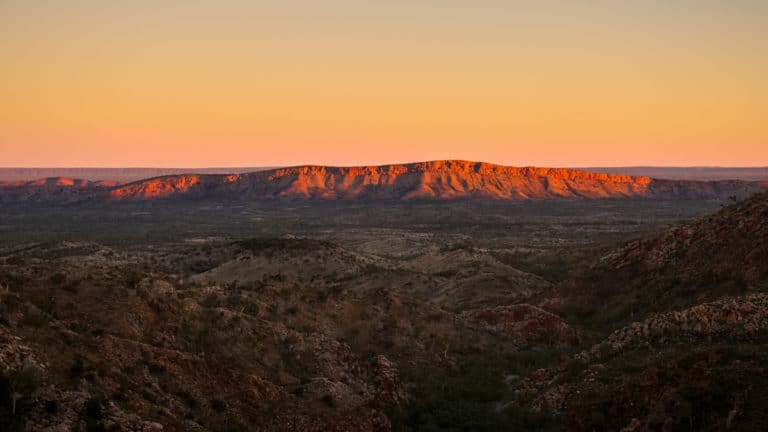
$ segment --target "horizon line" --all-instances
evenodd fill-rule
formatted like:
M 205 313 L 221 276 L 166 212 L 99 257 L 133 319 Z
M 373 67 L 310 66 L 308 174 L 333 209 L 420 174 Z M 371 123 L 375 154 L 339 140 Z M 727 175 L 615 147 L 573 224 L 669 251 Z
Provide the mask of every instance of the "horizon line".
M 2 170 L 19 169 L 185 169 L 219 170 L 226 169 L 272 169 L 307 166 L 348 167 L 404 165 L 448 161 L 459 161 L 475 163 L 483 163 L 511 167 L 537 167 L 573 169 L 636 168 L 660 168 L 709 169 L 727 168 L 750 169 L 768 169 L 768 164 L 764 165 L 661 165 L 649 164 L 627 165 L 582 165 L 578 166 L 572 165 L 544 165 L 534 164 L 508 165 L 500 163 L 459 159 L 434 159 L 405 162 L 366 164 L 330 164 L 314 163 L 292 164 L 262 165 L 243 165 L 195 166 L 154 166 L 150 165 L 130 166 L 108 165 L 100 166 L 88 166 L 84 165 L 62 166 L 0 166 Z

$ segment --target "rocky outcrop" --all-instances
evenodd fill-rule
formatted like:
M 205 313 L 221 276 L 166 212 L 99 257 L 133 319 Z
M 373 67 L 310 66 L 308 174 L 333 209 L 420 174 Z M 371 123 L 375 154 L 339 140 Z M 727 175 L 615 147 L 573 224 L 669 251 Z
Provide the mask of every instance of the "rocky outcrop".
M 486 331 L 513 339 L 525 344 L 552 345 L 574 345 L 578 343 L 579 337 L 577 332 L 558 316 L 531 305 L 525 304 L 502 306 L 484 309 L 477 309 L 466 311 L 459 315 L 458 319 L 469 327 Z
M 375 393 L 376 395 L 376 400 L 382 403 L 399 405 L 407 402 L 407 395 L 405 391 L 401 386 L 399 374 L 397 367 L 394 363 L 382 355 L 378 355 L 372 360 L 373 376 L 373 381 L 376 387 Z
M 33 365 L 38 368 L 42 368 L 35 359 L 31 348 L 23 343 L 21 338 L 0 327 L 0 372 L 21 369 L 28 365 Z
M 761 293 L 739 298 L 730 298 L 695 306 L 684 310 L 654 315 L 641 322 L 636 322 L 614 332 L 605 341 L 576 356 L 583 360 L 597 360 L 644 341 L 665 338 L 667 342 L 678 340 L 693 342 L 697 339 L 717 337 L 732 340 L 747 338 L 768 330 L 768 294 Z
M 768 392 L 764 392 L 764 383 L 768 378 L 765 368 L 765 344 L 768 327 L 768 294 L 761 293 L 700 304 L 683 310 L 657 314 L 619 329 L 591 348 L 561 361 L 558 366 L 535 371 L 520 382 L 516 389 L 517 402 L 533 410 L 543 412 L 559 412 L 565 420 L 566 430 L 625 430 L 632 431 L 689 429 L 696 430 L 763 430 L 754 426 L 764 422 L 763 410 L 751 411 L 742 408 L 753 398 L 760 407 Z M 621 413 L 617 416 L 607 417 L 600 413 Z

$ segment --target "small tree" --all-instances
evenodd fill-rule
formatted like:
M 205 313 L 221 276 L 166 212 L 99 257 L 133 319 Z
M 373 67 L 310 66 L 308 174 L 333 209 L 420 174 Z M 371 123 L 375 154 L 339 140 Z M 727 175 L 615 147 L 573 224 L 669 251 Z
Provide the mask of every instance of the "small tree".
M 16 415 L 17 403 L 21 398 L 30 396 L 40 385 L 42 381 L 42 371 L 35 366 L 27 365 L 20 369 L 12 370 L 6 373 L 8 379 L 10 395 L 12 402 L 12 414 Z

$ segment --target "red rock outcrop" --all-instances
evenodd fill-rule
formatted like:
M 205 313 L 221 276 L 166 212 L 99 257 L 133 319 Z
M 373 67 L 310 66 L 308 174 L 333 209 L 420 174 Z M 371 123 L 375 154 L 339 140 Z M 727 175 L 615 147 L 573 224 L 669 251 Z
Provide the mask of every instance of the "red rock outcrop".
M 387 404 L 399 404 L 407 402 L 407 395 L 401 384 L 398 370 L 395 364 L 382 355 L 378 355 L 372 360 L 373 374 L 373 381 L 376 385 L 375 393 L 377 401 Z
M 531 305 L 525 304 L 502 306 L 484 309 L 477 309 L 465 311 L 458 318 L 470 327 L 484 330 L 495 334 L 502 335 L 527 344 L 562 345 L 575 345 L 579 339 L 579 334 L 558 316 Z

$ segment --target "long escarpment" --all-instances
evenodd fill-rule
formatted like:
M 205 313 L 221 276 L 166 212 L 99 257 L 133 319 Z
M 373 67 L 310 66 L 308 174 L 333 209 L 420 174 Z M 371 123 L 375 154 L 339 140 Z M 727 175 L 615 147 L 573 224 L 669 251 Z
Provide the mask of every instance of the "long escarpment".
M 760 185 L 738 181 L 712 182 L 674 181 L 556 168 L 510 167 L 484 163 L 450 160 L 397 165 L 351 167 L 299 166 L 252 173 L 229 175 L 190 175 L 168 176 L 136 182 L 113 189 L 108 196 L 113 199 L 144 199 L 182 197 L 239 197 L 251 199 L 289 198 L 323 200 L 431 200 L 477 198 L 516 200 L 567 198 L 686 198 L 701 199 L 722 198 L 732 196 L 745 197 L 760 190 Z
M 743 198 L 762 190 L 765 186 L 754 182 L 736 181 L 716 181 L 712 182 L 652 179 L 648 177 L 600 173 L 561 168 L 513 167 L 467 161 L 450 160 L 394 165 L 349 167 L 301 166 L 240 174 L 222 175 L 187 174 L 151 178 L 109 188 L 89 187 L 94 196 L 111 200 L 204 199 L 247 200 L 294 199 L 325 200 L 434 200 L 482 198 L 504 200 L 591 199 L 618 198 L 705 199 Z

